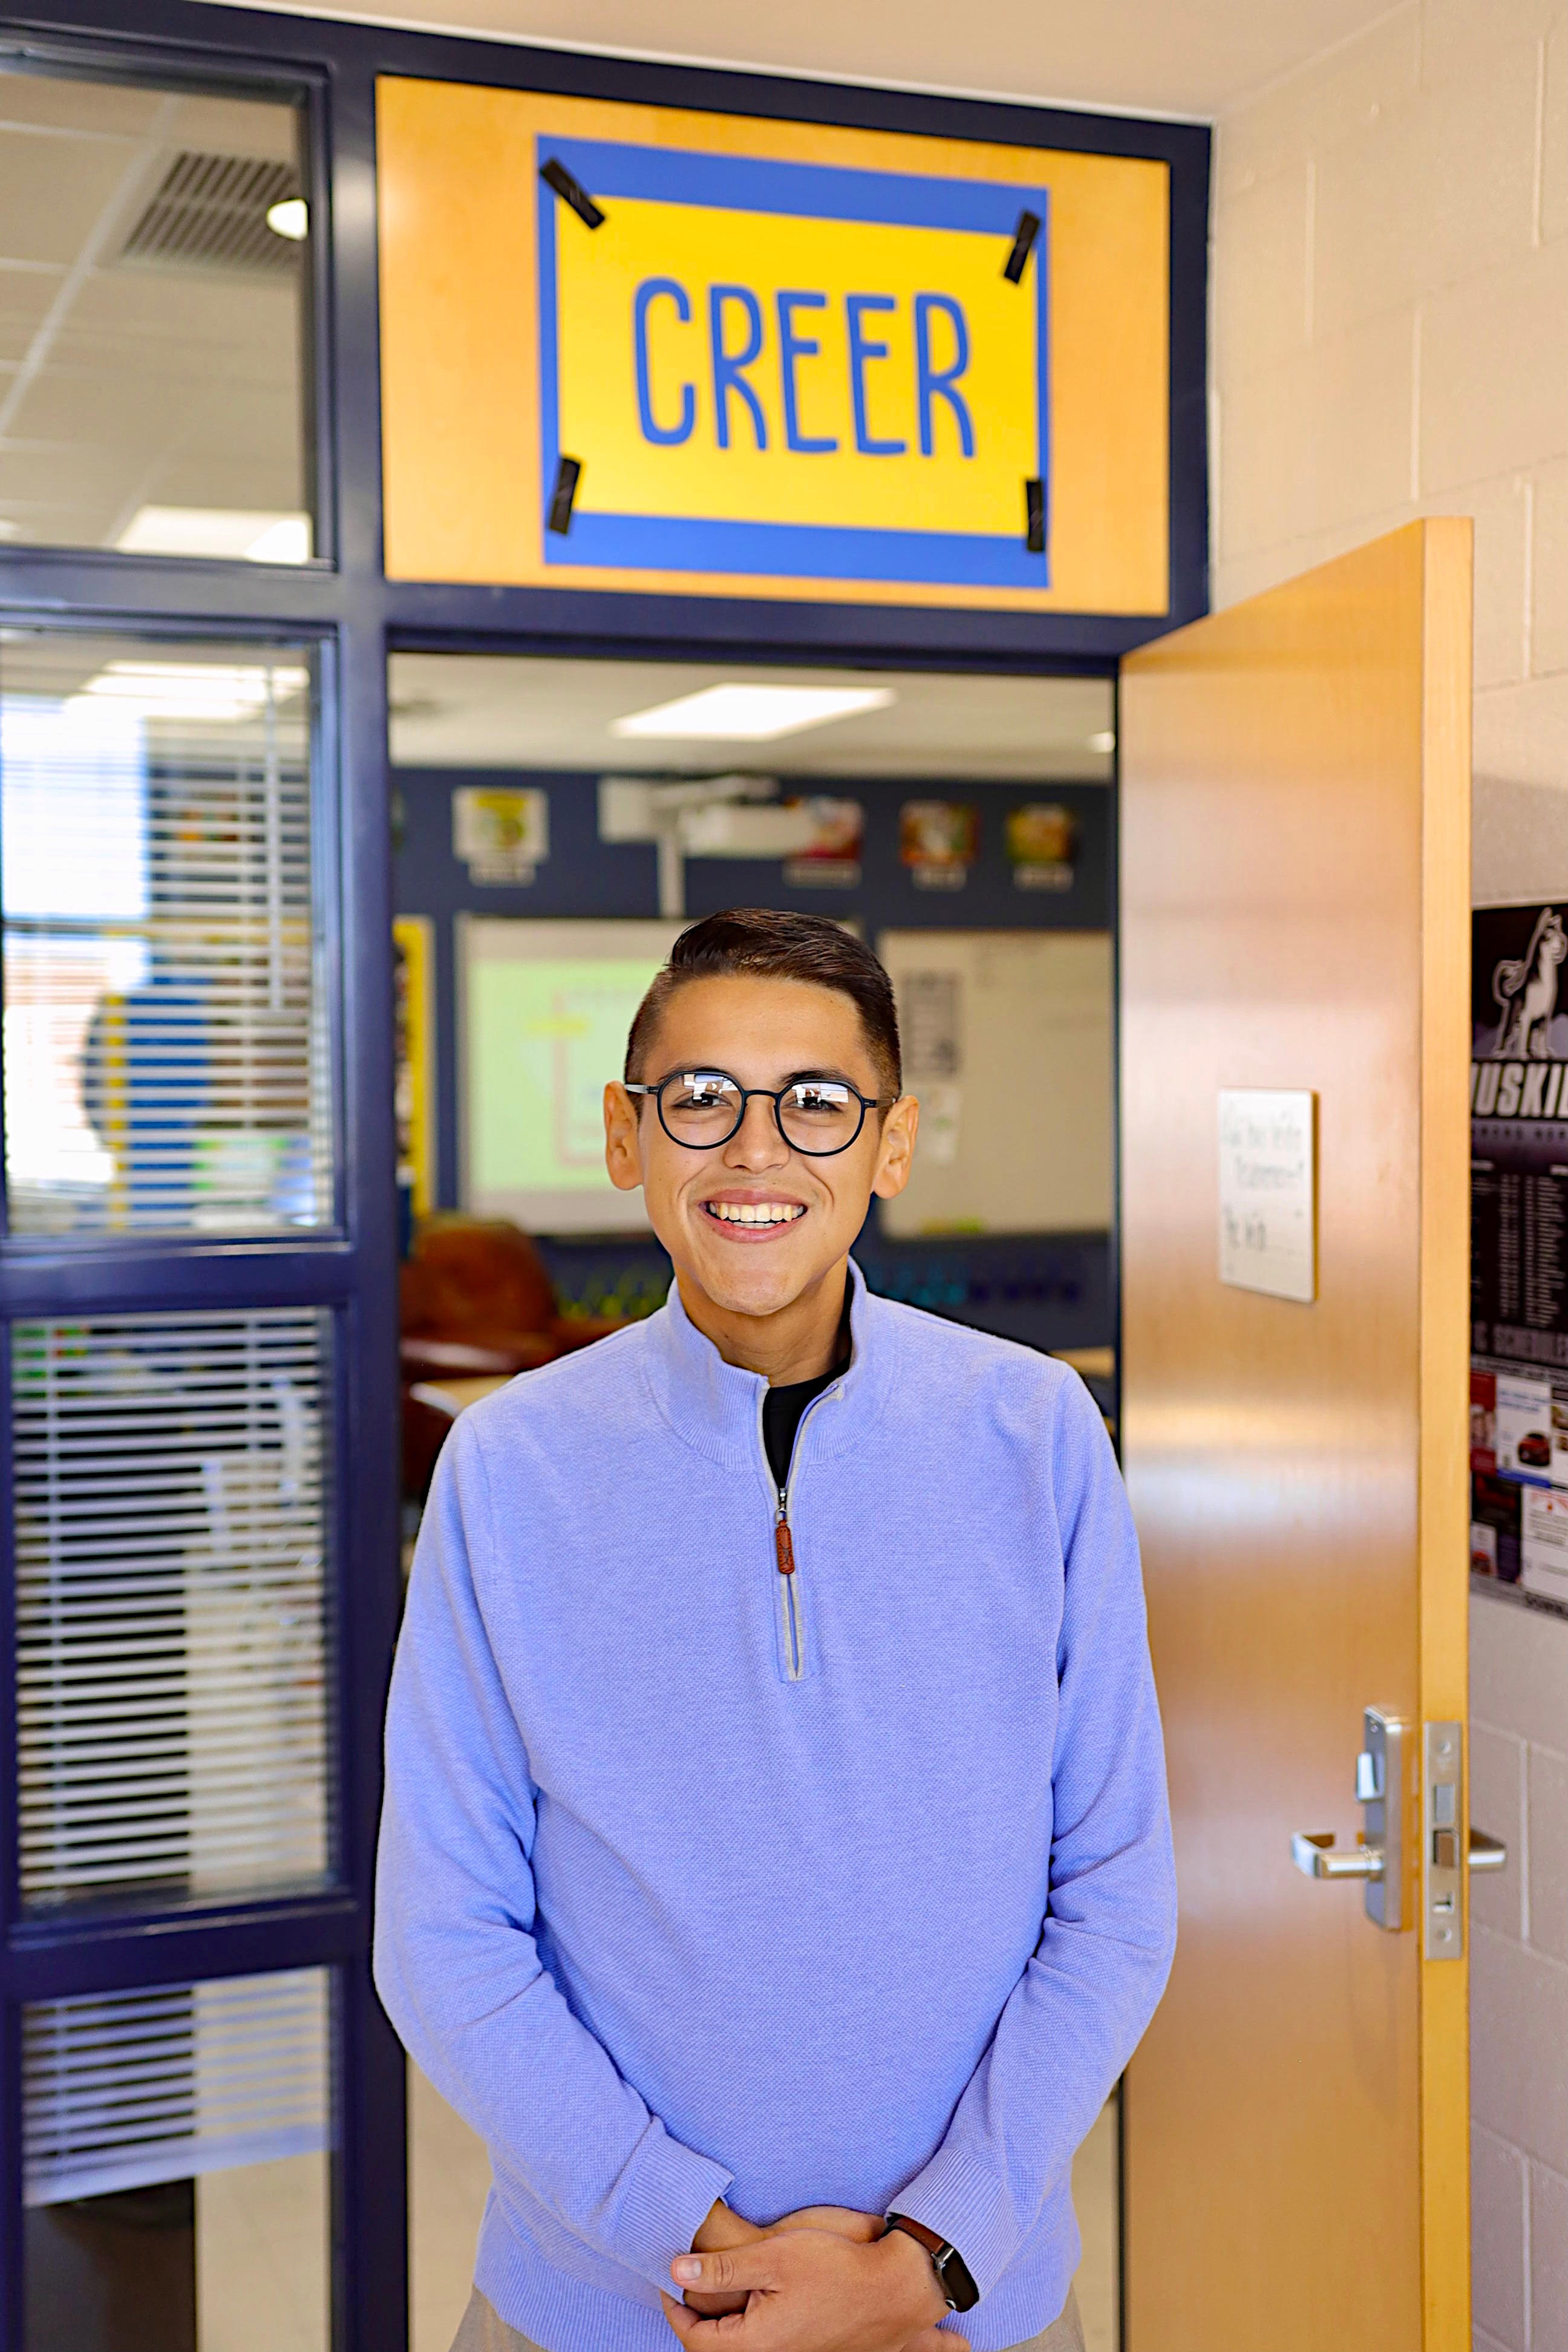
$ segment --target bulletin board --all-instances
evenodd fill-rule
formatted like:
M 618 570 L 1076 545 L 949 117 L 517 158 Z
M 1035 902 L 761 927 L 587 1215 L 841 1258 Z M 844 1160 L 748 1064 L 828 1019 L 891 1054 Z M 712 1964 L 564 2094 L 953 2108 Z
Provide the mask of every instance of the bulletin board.
M 1112 1223 L 1113 985 L 1110 936 L 1106 931 L 945 931 L 885 930 L 876 944 L 898 994 L 906 1088 L 921 1100 L 921 1120 L 914 1168 L 904 1192 L 880 1205 L 881 1231 L 893 1239 L 944 1234 L 1106 1233 Z
M 385 562 L 389 578 L 1050 613 L 1162 616 L 1170 602 L 1171 166 L 1152 157 L 981 142 L 617 103 L 388 75 L 376 88 Z

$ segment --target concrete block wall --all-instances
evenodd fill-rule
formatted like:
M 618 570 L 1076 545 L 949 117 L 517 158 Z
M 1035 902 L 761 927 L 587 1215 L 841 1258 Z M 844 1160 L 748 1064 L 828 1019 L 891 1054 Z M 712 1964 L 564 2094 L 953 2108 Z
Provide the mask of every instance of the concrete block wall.
M 1225 604 L 1422 513 L 1470 513 L 1477 530 L 1477 772 L 1484 788 L 1568 785 L 1568 10 L 1560 0 L 1410 0 L 1371 28 L 1222 118 L 1216 136 L 1214 264 L 1215 600 Z M 1489 845 L 1478 842 L 1478 872 L 1489 887 Z
M 1475 900 L 1479 904 L 1568 893 L 1568 0 L 1414 0 L 1226 114 L 1216 130 L 1213 282 L 1214 596 L 1224 605 L 1425 513 L 1469 513 L 1476 522 Z M 1476 1889 L 1472 1981 L 1475 2341 L 1479 2352 L 1568 2352 L 1568 1623 L 1484 1595 L 1472 1602 L 1473 1818 L 1510 1843 L 1514 1867 Z
M 1478 2352 L 1568 2352 L 1568 1622 L 1479 1595 L 1471 1611 L 1471 1818 L 1510 1845 L 1510 1868 L 1472 1885 L 1472 2163 L 1475 2343 Z

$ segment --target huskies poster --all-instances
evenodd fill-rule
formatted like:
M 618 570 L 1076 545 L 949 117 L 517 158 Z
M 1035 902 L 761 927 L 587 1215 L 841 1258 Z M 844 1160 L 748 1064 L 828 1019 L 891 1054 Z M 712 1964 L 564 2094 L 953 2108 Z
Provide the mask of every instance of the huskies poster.
M 1471 1263 L 1471 1569 L 1568 1606 L 1568 906 L 1479 908 L 1473 916 Z

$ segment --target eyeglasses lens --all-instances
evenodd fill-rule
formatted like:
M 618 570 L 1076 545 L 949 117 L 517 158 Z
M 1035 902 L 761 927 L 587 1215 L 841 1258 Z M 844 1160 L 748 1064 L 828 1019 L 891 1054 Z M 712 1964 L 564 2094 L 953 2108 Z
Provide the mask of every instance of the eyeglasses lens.
M 667 1082 L 659 1097 L 662 1121 L 675 1140 L 700 1149 L 725 1141 L 741 1122 L 742 1092 L 732 1080 L 718 1073 L 682 1073 Z
M 785 1090 L 780 1103 L 780 1123 L 786 1139 L 795 1147 L 809 1154 L 823 1155 L 846 1148 L 853 1139 L 861 1118 L 860 1100 L 847 1087 L 831 1082 L 800 1083 Z

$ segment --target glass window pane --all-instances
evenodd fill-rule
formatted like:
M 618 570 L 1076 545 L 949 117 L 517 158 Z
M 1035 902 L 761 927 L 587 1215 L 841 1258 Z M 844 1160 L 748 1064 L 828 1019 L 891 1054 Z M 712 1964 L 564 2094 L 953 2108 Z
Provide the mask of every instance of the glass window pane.
M 331 1333 L 327 1311 L 306 1307 L 15 1324 L 12 1338 L 21 1888 L 31 1909 L 73 1898 L 177 1900 L 319 1879 L 329 1860 L 323 1425 L 330 1401 Z
M 23 2017 L 26 2352 L 328 2352 L 328 1974 L 319 1969 L 85 1997 L 28 2006 Z
M 14 70 L 0 75 L 0 537 L 26 542 L 298 562 L 313 551 L 307 377 L 309 276 L 303 108 L 285 96 L 255 99 Z
M 5 1161 L 10 1229 L 16 1234 L 256 1232 L 321 1225 L 331 1216 L 331 1120 L 321 952 L 312 885 L 310 754 L 312 651 L 305 646 L 99 638 L 23 629 L 0 640 L 0 904 L 4 912 Z

